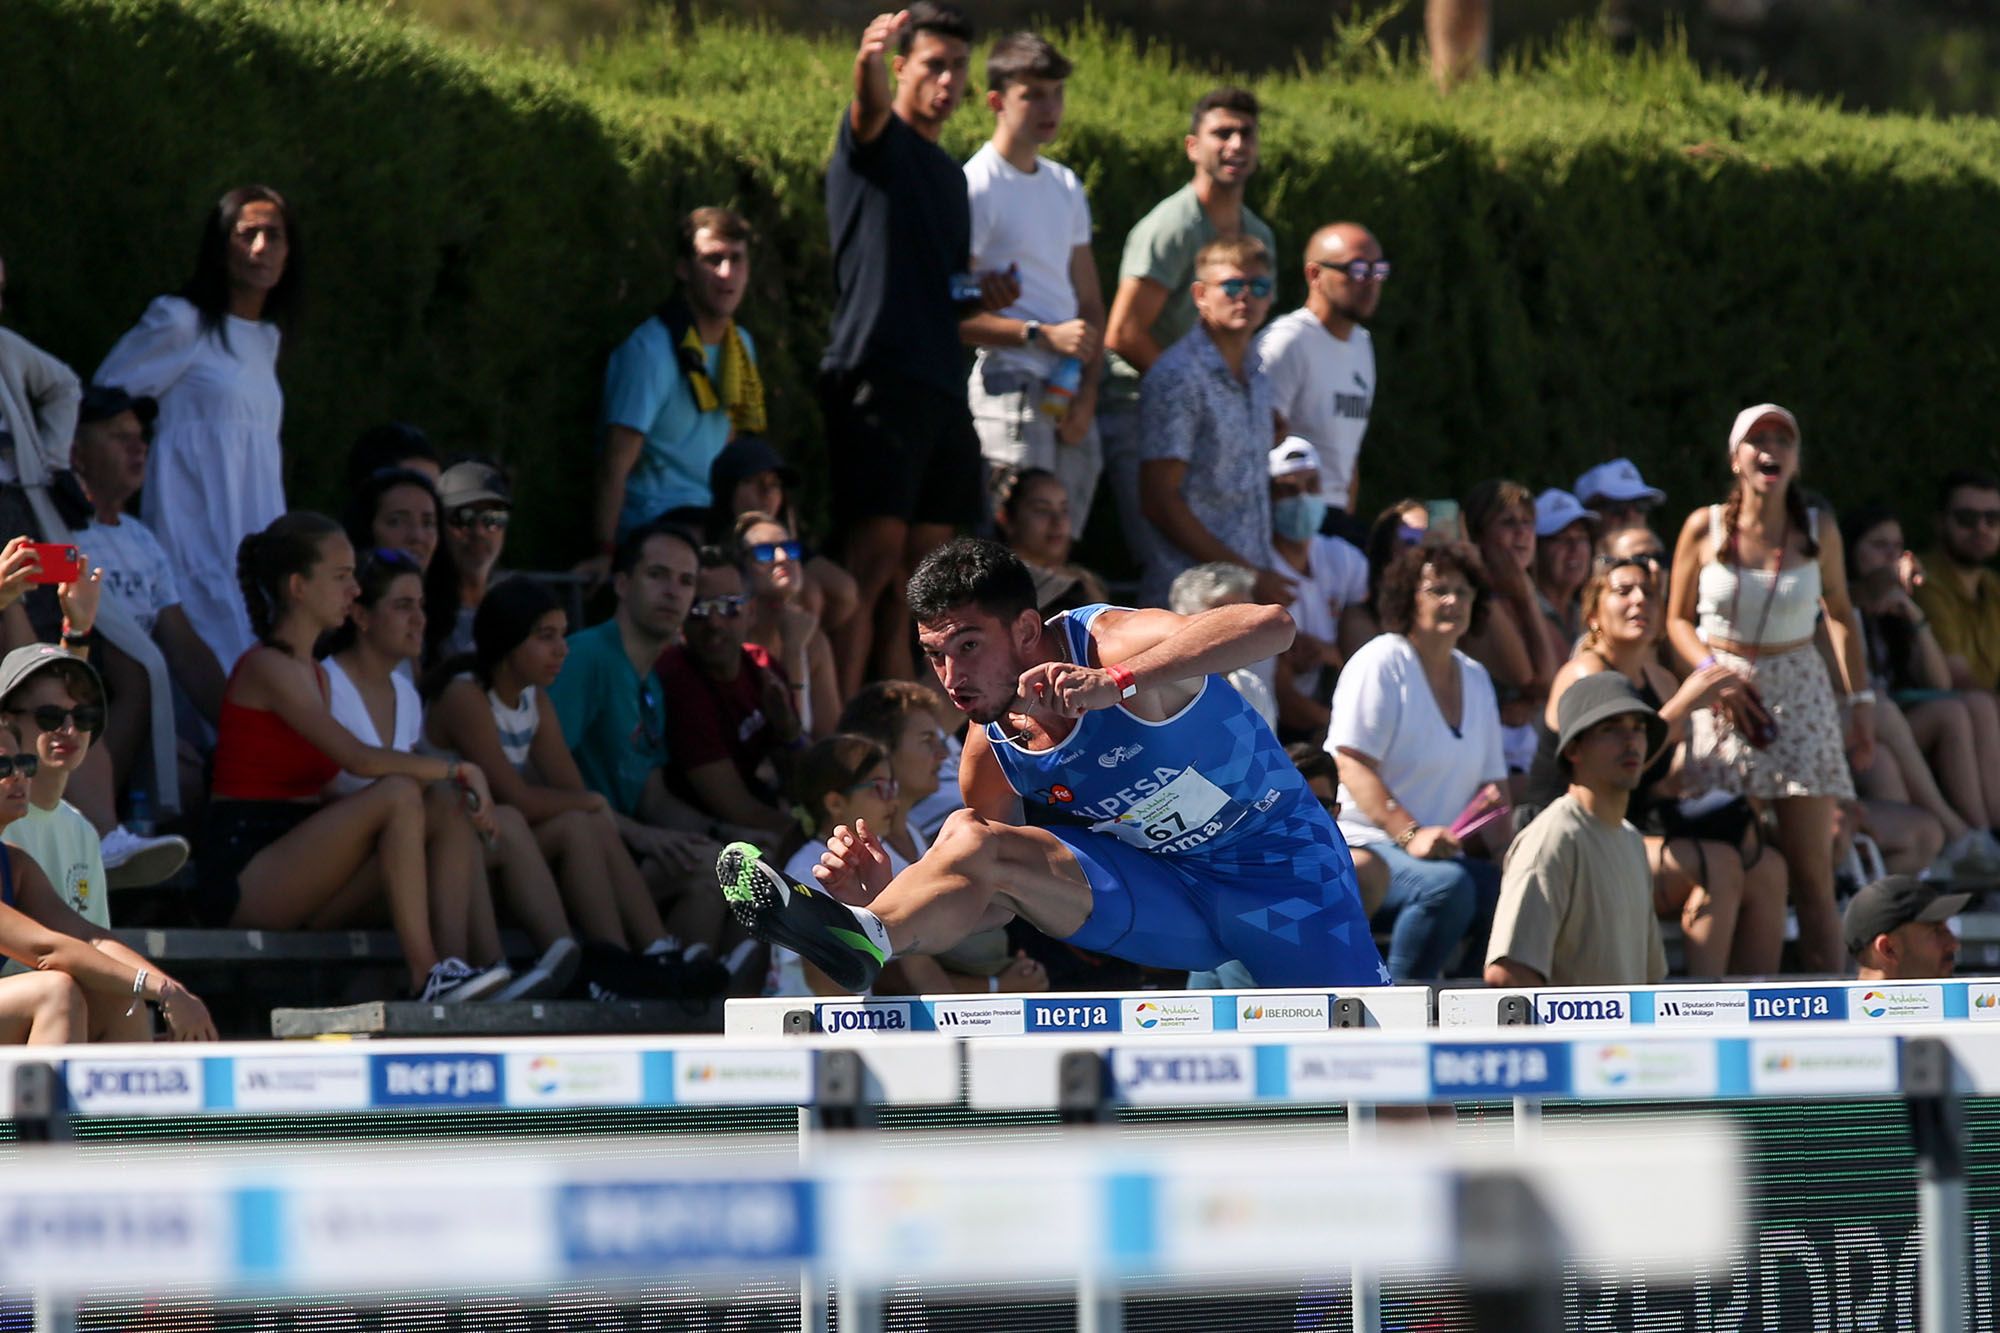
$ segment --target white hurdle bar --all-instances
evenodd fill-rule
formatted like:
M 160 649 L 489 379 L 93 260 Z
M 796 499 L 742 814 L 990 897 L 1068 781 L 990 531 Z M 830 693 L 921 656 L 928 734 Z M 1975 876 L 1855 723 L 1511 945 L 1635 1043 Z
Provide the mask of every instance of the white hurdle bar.
M 0 1180 L 0 1281 L 33 1286 L 56 1305 L 99 1291 L 151 1284 L 256 1295 L 478 1287 L 529 1289 L 579 1281 L 616 1290 L 669 1276 L 712 1291 L 747 1276 L 802 1269 L 815 1284 L 840 1283 L 844 1333 L 880 1330 L 883 1290 L 900 1279 L 1075 1284 L 1101 1320 L 1134 1285 L 1171 1281 L 1226 1287 L 1276 1279 L 1324 1279 L 1339 1267 L 1417 1264 L 1462 1273 L 1473 1293 L 1559 1313 L 1564 1259 L 1690 1274 L 1726 1259 L 1744 1230 L 1739 1148 L 1731 1133 L 1634 1135 L 1630 1126 L 1613 1136 L 1586 1128 L 1526 1155 L 1435 1143 L 1383 1143 L 1364 1160 L 1224 1141 L 1144 1149 L 1091 1134 L 1036 1148 L 988 1144 L 973 1152 L 848 1140 L 805 1167 L 785 1160 L 786 1143 L 747 1158 L 739 1141 L 670 1161 L 642 1142 L 566 1155 L 504 1142 L 316 1157 L 203 1153 L 137 1167 L 63 1149 L 28 1149 Z

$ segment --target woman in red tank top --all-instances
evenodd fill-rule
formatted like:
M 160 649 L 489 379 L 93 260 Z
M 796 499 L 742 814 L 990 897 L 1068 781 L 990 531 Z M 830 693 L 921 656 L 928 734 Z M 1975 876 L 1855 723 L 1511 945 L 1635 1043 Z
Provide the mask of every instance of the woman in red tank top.
M 422 784 L 450 780 L 468 791 L 481 832 L 492 835 L 490 791 L 480 770 L 469 764 L 362 744 L 336 720 L 329 708 L 325 678 L 312 653 L 320 637 L 344 623 L 357 591 L 354 550 L 339 525 L 319 514 L 295 512 L 243 540 L 238 551 L 238 581 L 259 643 L 236 662 L 221 709 L 207 837 L 203 841 L 201 911 L 209 923 L 251 929 L 337 928 L 351 924 L 383 897 L 402 946 L 414 995 L 427 1000 L 473 999 L 501 988 L 510 976 L 503 965 L 476 973 L 463 960 L 474 911 L 492 912 L 490 900 L 472 903 L 469 882 L 428 883 Z M 358 793 L 326 806 L 320 791 L 342 769 L 375 781 Z

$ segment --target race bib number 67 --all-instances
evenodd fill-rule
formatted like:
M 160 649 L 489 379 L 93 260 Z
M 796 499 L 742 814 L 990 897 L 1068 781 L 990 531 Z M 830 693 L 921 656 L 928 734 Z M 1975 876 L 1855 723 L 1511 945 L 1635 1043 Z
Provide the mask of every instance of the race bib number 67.
M 1139 800 L 1115 818 L 1097 826 L 1095 830 L 1113 834 L 1126 843 L 1146 850 L 1177 851 L 1201 844 L 1234 824 L 1243 815 L 1243 807 L 1190 766 L 1159 790 Z

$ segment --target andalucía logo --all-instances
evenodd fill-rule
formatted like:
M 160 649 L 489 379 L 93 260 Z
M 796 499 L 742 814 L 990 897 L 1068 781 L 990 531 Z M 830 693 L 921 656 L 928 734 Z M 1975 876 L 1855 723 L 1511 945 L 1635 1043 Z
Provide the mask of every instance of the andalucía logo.
M 1137 1007 L 1136 1012 L 1139 1016 L 1137 1020 L 1138 1026 L 1144 1029 L 1151 1029 L 1158 1025 L 1162 1011 L 1158 1005 L 1150 1002 L 1142 1002 Z
M 1989 1009 L 2000 1007 L 2000 992 L 1988 990 L 1976 994 L 1973 1002 L 1974 1008 Z
M 1880 1017 L 1887 1013 L 1886 997 L 1880 992 L 1872 990 L 1867 992 L 1862 996 L 1860 1001 L 1862 1012 L 1869 1017 Z

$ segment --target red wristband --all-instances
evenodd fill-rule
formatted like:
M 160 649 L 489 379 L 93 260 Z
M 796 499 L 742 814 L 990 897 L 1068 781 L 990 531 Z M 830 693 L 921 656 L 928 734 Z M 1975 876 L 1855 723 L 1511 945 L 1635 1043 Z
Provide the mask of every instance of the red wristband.
M 1104 669 L 1119 689 L 1121 699 L 1130 698 L 1136 693 L 1138 687 L 1135 674 L 1126 667 L 1116 664 L 1107 664 Z

